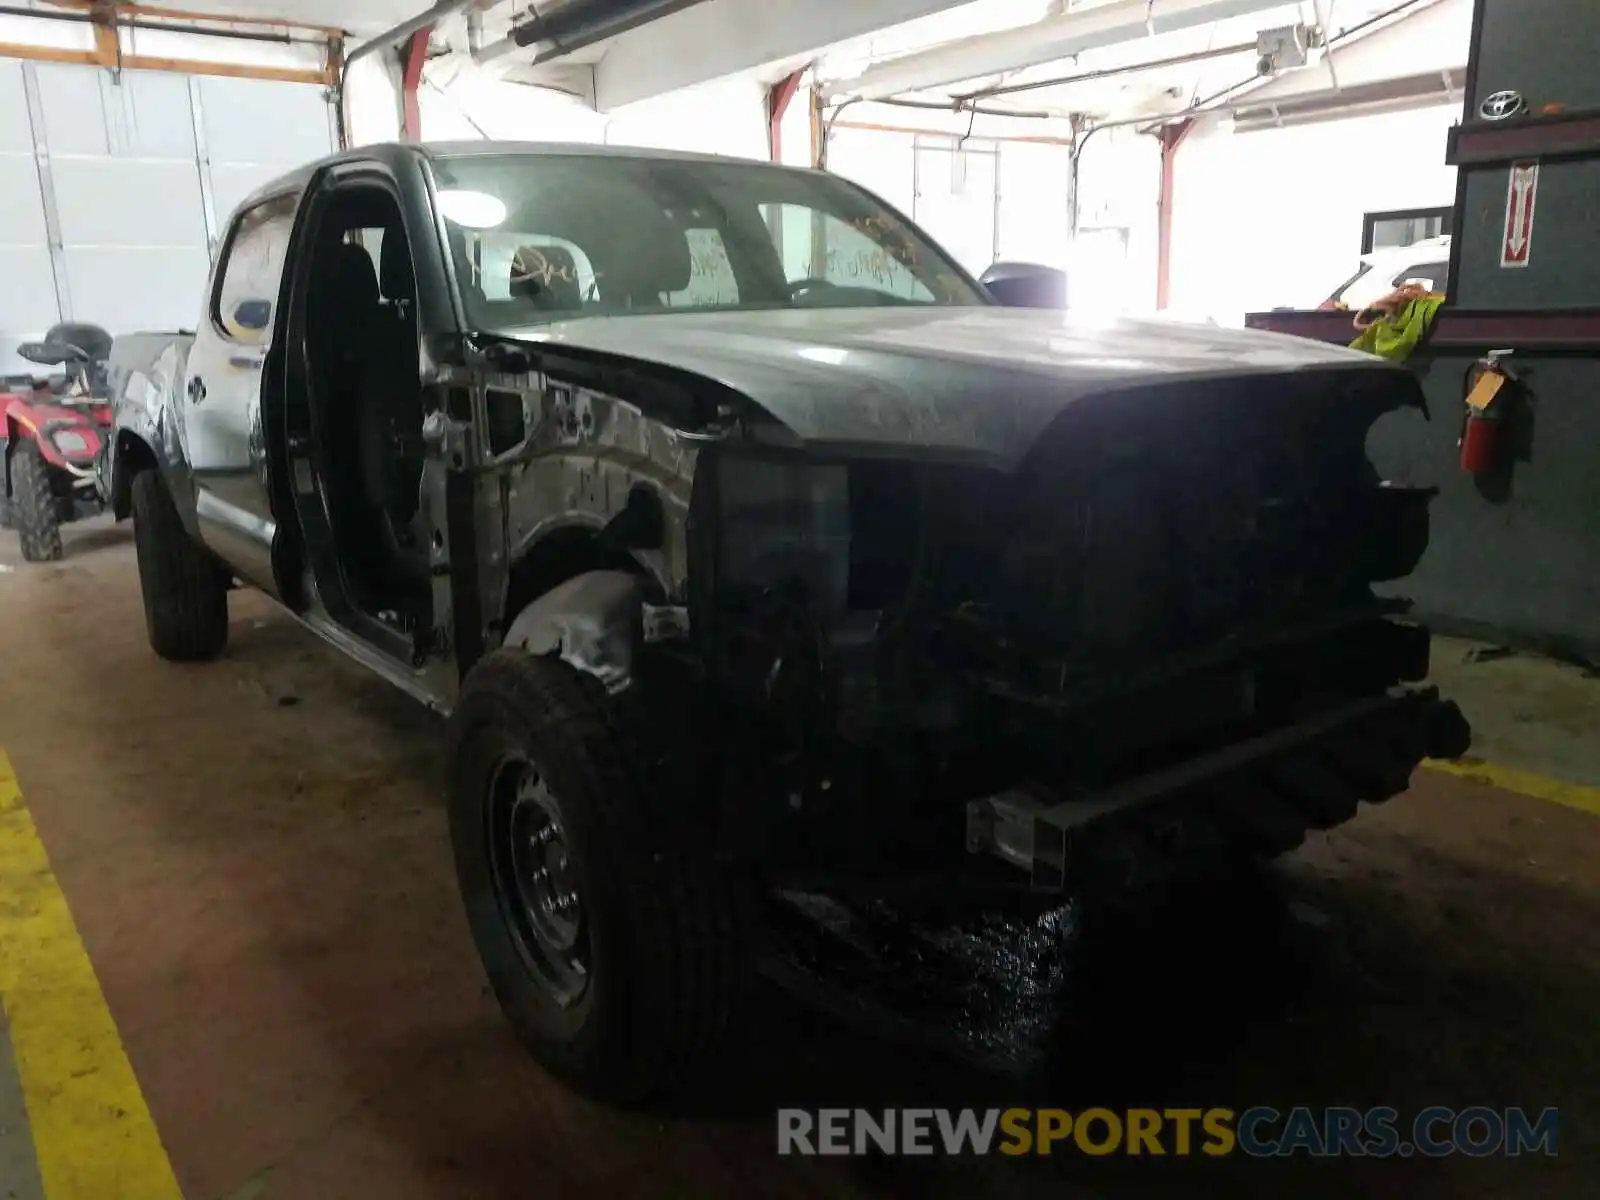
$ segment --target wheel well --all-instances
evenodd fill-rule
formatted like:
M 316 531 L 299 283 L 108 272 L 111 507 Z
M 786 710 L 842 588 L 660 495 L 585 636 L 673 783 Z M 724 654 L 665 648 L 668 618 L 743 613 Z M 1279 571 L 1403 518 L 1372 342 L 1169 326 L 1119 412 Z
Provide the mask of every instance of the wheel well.
M 134 476 L 145 470 L 157 469 L 159 465 L 158 459 L 149 445 L 136 435 L 124 430 L 118 433 L 114 449 L 114 459 L 112 507 L 115 518 L 119 520 L 127 518 L 131 511 L 131 487 Z
M 523 608 L 559 584 L 591 571 L 608 570 L 643 574 L 643 568 L 628 551 L 603 545 L 597 529 L 570 526 L 553 530 L 527 550 L 511 567 L 501 627 L 508 628 Z

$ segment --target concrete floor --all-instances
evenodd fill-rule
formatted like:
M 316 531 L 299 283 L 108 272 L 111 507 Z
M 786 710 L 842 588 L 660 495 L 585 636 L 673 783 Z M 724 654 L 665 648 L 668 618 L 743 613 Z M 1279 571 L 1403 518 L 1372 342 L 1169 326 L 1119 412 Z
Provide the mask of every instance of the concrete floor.
M 10 1051 L 9 1024 L 0 1010 L 0 1197 L 4 1200 L 42 1200 L 43 1195 L 16 1062 Z
M 157 662 L 146 644 L 127 532 L 91 523 L 69 529 L 65 563 L 28 568 L 0 541 L 0 733 L 184 1194 L 193 1199 L 652 1196 L 1233 1197 L 1563 1198 L 1600 1196 L 1600 872 L 1600 821 L 1591 813 L 1425 770 L 1410 793 L 1313 842 L 1260 879 L 1187 895 L 1171 912 L 1102 934 L 1071 967 L 1045 1070 L 1022 1079 L 955 1065 L 829 1018 L 775 991 L 737 1040 L 727 1080 L 670 1114 L 621 1114 L 574 1098 L 521 1056 L 487 994 L 459 912 L 438 790 L 439 724 L 247 593 L 234 599 L 231 648 L 223 662 L 190 669 Z M 774 1156 L 773 1109 L 782 1104 L 1228 1105 L 1561 1106 L 1558 1158 L 1316 1163 L 1297 1160 L 794 1161 Z M 1519 659 L 1464 664 L 1465 644 L 1443 643 L 1436 658 L 1495 754 L 1584 783 L 1600 782 L 1596 687 L 1577 671 Z M 16 1076 L 0 1052 L 0 1197 L 33 1200 L 39 1189 L 19 1127 Z

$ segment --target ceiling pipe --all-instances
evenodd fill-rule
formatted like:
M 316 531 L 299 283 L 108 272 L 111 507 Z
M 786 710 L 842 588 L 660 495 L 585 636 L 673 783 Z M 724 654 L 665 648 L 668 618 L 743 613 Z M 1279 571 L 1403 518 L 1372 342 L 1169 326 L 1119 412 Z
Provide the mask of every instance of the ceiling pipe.
M 1091 9 L 1071 12 L 1028 25 L 965 39 L 875 64 L 853 79 L 827 82 L 830 94 L 876 99 L 905 92 L 923 90 L 1051 62 L 1095 49 L 1282 7 L 1282 0 L 1117 0 Z
M 1464 86 L 1465 67 L 1442 72 L 1435 71 L 1365 84 L 1345 84 L 1340 88 L 1251 103 L 1248 98 L 1225 108 L 1232 113 L 1235 132 L 1246 132 L 1299 125 L 1344 117 L 1403 111 L 1433 104 L 1448 103 Z
M 556 59 L 698 4 L 704 0 L 570 0 L 545 16 L 534 12 L 530 18 L 515 24 L 505 37 L 474 50 L 472 56 L 476 62 L 483 63 L 531 49 L 533 54 L 522 65 L 535 65 Z
M 1071 85 L 1237 55 L 1256 51 L 1257 43 L 1252 41 L 1114 67 L 1106 68 L 1065 76 L 1013 84 L 996 85 L 968 93 L 956 94 L 953 99 L 960 102 L 1017 94 L 1025 92 Z
M 1312 0 L 1314 13 L 1325 45 L 1325 63 L 1334 92 L 1340 91 L 1340 85 L 1334 61 L 1334 48 L 1328 41 L 1334 36 L 1331 24 L 1333 12 L 1333 0 L 1328 0 L 1325 8 L 1324 0 Z
M 970 100 L 963 99 L 946 102 L 930 101 L 893 97 L 871 102 L 883 105 L 944 112 L 959 115 L 968 114 L 972 115 L 1029 119 L 1049 119 L 1063 115 L 1046 110 L 1020 110 L 986 106 Z
M 1290 100 L 1257 102 L 1252 111 L 1247 99 L 1231 105 L 1225 99 L 1246 87 L 1261 82 L 1259 76 L 1252 75 L 1193 102 L 1184 108 L 1171 113 L 1113 120 L 1094 125 L 1078 136 L 1075 121 L 1075 138 L 1071 153 L 1069 207 L 1069 231 L 1076 237 L 1080 225 L 1079 182 L 1082 156 L 1093 136 L 1103 130 L 1142 125 L 1141 133 L 1157 132 L 1168 123 L 1192 124 L 1191 119 L 1217 112 L 1234 112 L 1236 129 L 1268 128 L 1322 119 L 1322 114 L 1335 112 L 1340 106 L 1334 105 L 1302 114 L 1292 114 L 1286 120 L 1281 107 L 1294 102 Z M 1328 48 L 1356 40 L 1381 24 L 1403 21 L 1411 10 L 1431 7 L 1440 0 L 1403 0 L 1399 3 L 1326 40 Z M 1444 75 L 1444 90 L 1451 93 L 1454 73 L 1446 71 Z M 1250 116 L 1250 112 L 1264 110 L 1272 114 L 1263 122 Z M 1341 89 L 1346 108 L 1350 104 L 1349 88 Z M 1401 104 L 1414 103 L 1405 98 L 1389 102 Z M 1242 124 L 1238 114 L 1245 114 Z
M 1412 16 L 1438 4 L 1442 0 L 1402 0 L 1398 4 L 1382 11 L 1344 30 L 1336 36 L 1330 36 L 1324 31 L 1326 52 L 1331 53 L 1335 47 L 1353 43 L 1362 38 L 1402 23 Z M 1189 107 L 1195 111 L 1224 107 L 1220 102 L 1248 88 L 1259 88 L 1270 84 L 1278 75 L 1264 78 L 1257 74 L 1252 74 L 1214 92 Z

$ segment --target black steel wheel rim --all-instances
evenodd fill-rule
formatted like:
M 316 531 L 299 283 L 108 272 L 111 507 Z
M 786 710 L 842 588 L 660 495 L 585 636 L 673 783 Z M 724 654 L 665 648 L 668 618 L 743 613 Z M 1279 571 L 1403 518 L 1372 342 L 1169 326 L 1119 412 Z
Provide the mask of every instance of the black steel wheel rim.
M 528 759 L 512 755 L 501 762 L 491 777 L 488 812 L 491 877 L 502 916 L 525 967 L 557 1005 L 568 1008 L 580 1001 L 589 983 L 589 937 L 585 905 L 560 804 L 543 773 Z

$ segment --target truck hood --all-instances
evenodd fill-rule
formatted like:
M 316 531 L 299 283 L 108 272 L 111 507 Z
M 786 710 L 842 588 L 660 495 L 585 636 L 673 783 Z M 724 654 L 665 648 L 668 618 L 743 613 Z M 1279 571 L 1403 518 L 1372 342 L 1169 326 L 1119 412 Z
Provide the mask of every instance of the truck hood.
M 659 364 L 715 380 L 749 397 L 809 444 L 891 453 L 897 446 L 1011 469 L 1065 407 L 1083 398 L 1205 378 L 1332 371 L 1385 371 L 1404 381 L 1408 373 L 1370 355 L 1289 336 L 1156 320 L 1098 319 L 1087 315 L 993 307 L 874 308 L 740 311 L 583 318 L 506 332 L 519 340 L 543 346 L 557 345 Z

